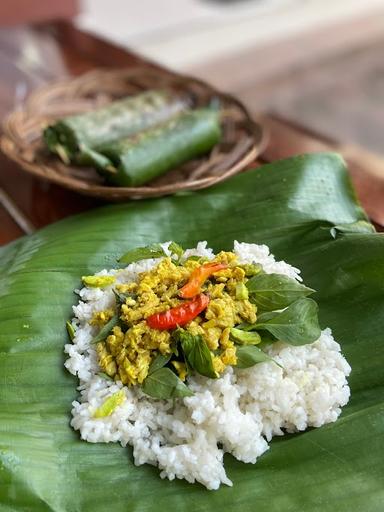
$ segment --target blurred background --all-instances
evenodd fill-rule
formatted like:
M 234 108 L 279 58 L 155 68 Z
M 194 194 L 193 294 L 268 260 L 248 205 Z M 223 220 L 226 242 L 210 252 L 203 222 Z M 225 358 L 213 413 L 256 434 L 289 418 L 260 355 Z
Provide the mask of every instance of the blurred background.
M 139 0 L 1 0 L 0 5 L 0 61 L 7 58 L 6 51 L 8 39 L 16 37 L 15 27 L 22 24 L 38 24 L 51 19 L 69 19 L 80 29 L 134 51 L 164 66 L 208 80 L 219 88 L 233 93 L 243 100 L 252 112 L 269 111 L 308 127 L 315 131 L 340 141 L 357 142 L 372 150 L 383 153 L 384 104 L 384 0 Z M 26 44 L 22 61 L 14 65 L 27 67 L 44 61 L 45 55 L 36 55 L 34 48 Z M 24 86 L 18 83 L 15 92 L 15 101 L 22 100 L 25 94 Z M 40 71 L 44 75 L 44 64 Z

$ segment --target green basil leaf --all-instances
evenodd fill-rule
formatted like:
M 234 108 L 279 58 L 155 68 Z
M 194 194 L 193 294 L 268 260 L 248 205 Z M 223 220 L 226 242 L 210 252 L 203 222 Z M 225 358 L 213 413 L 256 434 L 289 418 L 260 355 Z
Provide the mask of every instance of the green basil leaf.
M 167 355 L 159 354 L 153 359 L 153 360 L 150 365 L 148 371 L 148 375 L 152 374 L 153 373 L 167 364 L 171 358 L 172 354 Z
M 249 291 L 250 297 L 250 301 L 263 311 L 272 311 L 278 309 L 283 309 L 302 297 L 306 297 L 315 291 L 301 284 L 295 280 L 284 275 L 278 274 L 258 274 L 247 281 L 246 285 Z
M 269 312 L 261 313 L 261 314 L 257 316 L 257 323 L 252 324 L 245 322 L 242 323 L 237 325 L 236 328 L 243 331 L 254 331 L 259 323 L 262 323 L 272 318 L 279 313 L 275 311 L 276 312 Z
M 73 340 L 75 335 L 75 331 L 70 321 L 67 321 L 66 323 L 66 327 L 69 337 L 71 341 Z
M 271 312 L 266 312 L 262 313 L 257 316 L 257 323 L 250 326 L 249 326 L 248 330 L 252 330 L 259 324 L 264 323 L 270 320 L 280 313 L 277 311 L 273 311 Z
M 268 319 L 264 314 L 260 316 L 257 323 L 253 325 L 255 329 L 263 329 L 268 331 L 278 339 L 292 345 L 301 345 L 311 343 L 317 340 L 320 336 L 321 332 L 318 320 L 318 306 L 316 302 L 308 298 L 302 298 L 292 304 L 282 312 L 268 315 Z
M 128 264 L 139 261 L 139 260 L 155 258 L 161 257 L 166 255 L 163 249 L 159 243 L 155 243 L 150 245 L 133 249 L 127 252 L 117 260 L 121 263 Z
M 179 329 L 177 333 L 187 364 L 198 373 L 209 378 L 217 378 L 217 375 L 214 369 L 211 352 L 203 338 L 199 335 L 195 336 L 183 330 Z
M 261 341 L 261 337 L 258 332 L 255 331 L 251 332 L 246 331 L 236 328 L 231 328 L 230 332 L 231 338 L 233 338 L 238 344 L 245 345 L 255 345 L 260 343 Z
M 168 250 L 172 253 L 170 254 L 175 254 L 177 257 L 179 261 L 181 257 L 182 257 L 184 253 L 184 249 L 178 244 L 172 241 L 169 245 L 168 248 Z
M 262 334 L 261 332 L 261 340 L 260 344 L 257 345 L 258 348 L 264 351 L 269 347 L 278 341 L 277 340 L 277 339 L 271 335 L 271 334 L 266 331 L 264 331 L 265 333 L 265 337 L 263 332 Z
M 91 343 L 94 344 L 105 340 L 108 336 L 114 327 L 118 324 L 119 320 L 119 318 L 117 314 L 116 313 L 108 322 L 108 323 L 103 326 L 99 332 L 93 339 Z
M 264 362 L 270 362 L 274 360 L 263 351 L 259 348 L 255 346 L 237 346 L 236 351 L 237 363 L 236 368 L 245 369 L 253 366 L 256 364 Z
M 152 397 L 160 399 L 167 399 L 171 398 L 191 396 L 194 393 L 168 368 L 160 368 L 147 376 L 142 385 L 143 392 Z

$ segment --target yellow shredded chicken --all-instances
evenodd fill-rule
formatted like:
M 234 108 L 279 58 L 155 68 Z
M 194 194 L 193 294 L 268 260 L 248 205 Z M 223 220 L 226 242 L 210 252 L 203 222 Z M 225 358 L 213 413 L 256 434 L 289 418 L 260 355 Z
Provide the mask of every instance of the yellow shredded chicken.
M 178 374 L 179 378 L 183 381 L 185 381 L 187 374 L 186 364 L 178 361 L 172 361 L 172 364 L 175 368 Z
M 105 325 L 114 315 L 114 311 L 111 309 L 107 309 L 107 310 L 96 312 L 92 317 L 92 318 L 89 323 L 96 326 L 101 327 Z
M 96 348 L 100 367 L 108 375 L 128 385 L 141 384 L 148 375 L 149 367 L 156 356 L 172 354 L 173 349 L 171 331 L 152 329 L 145 320 L 153 314 L 164 312 L 185 302 L 178 294 L 180 289 L 189 279 L 193 270 L 201 265 L 201 262 L 190 260 L 178 265 L 171 258 L 167 257 L 161 260 L 158 265 L 149 271 L 140 274 L 136 283 L 116 284 L 116 291 L 129 295 L 121 306 L 120 317 L 122 327 L 116 326 L 104 342 L 98 343 Z M 217 375 L 221 374 L 228 365 L 237 365 L 236 347 L 230 337 L 230 329 L 243 322 L 255 323 L 256 319 L 256 307 L 247 299 L 236 299 L 236 291 L 241 283 L 245 284 L 247 280 L 244 269 L 239 266 L 235 253 L 221 251 L 212 262 L 228 264 L 228 268 L 219 271 L 206 280 L 202 287 L 202 292 L 210 296 L 210 301 L 206 309 L 190 322 L 182 327 L 189 333 L 202 336 L 212 354 L 212 364 Z M 115 311 L 107 310 L 96 313 L 91 320 L 92 325 L 103 326 L 113 317 Z M 187 368 L 183 361 L 171 361 L 181 380 L 186 380 Z

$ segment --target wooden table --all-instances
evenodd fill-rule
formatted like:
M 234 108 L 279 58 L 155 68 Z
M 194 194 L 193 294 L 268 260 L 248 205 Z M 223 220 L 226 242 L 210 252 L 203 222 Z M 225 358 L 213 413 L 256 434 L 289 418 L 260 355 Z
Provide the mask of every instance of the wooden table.
M 96 67 L 126 67 L 139 65 L 156 66 L 138 56 L 77 30 L 69 23 L 52 23 L 30 28 L 0 29 L 0 119 L 20 104 L 29 92 L 46 82 L 72 75 L 77 75 Z M 6 243 L 62 218 L 101 205 L 102 201 L 82 196 L 34 178 L 20 170 L 17 166 L 0 154 L 0 244 Z M 255 165 L 300 153 L 322 151 L 340 151 L 348 161 L 351 174 L 361 202 L 372 219 L 378 226 L 384 225 L 384 163 L 380 157 L 354 146 L 341 146 L 289 121 L 266 114 L 263 119 L 270 132 L 269 144 Z

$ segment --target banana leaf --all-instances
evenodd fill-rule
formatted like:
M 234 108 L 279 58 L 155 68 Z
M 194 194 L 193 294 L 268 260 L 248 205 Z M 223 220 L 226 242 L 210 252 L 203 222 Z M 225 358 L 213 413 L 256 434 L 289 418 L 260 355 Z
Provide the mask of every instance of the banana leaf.
M 106 207 L 59 222 L 3 248 L 0 253 L 0 511 L 44 511 L 141 512 L 170 510 L 199 512 L 208 510 L 276 512 L 318 512 L 382 511 L 384 500 L 384 344 L 384 237 L 374 232 L 356 198 L 341 158 L 331 153 L 298 157 L 274 163 L 238 176 L 216 187 L 201 192 Z M 115 444 L 88 444 L 69 427 L 71 403 L 77 396 L 75 379 L 63 369 L 63 345 L 67 342 L 65 324 L 75 298 L 71 291 L 80 285 L 80 275 L 89 275 L 102 268 L 116 266 L 116 259 L 128 249 L 171 238 L 186 247 L 206 239 L 214 250 L 230 249 L 234 239 L 268 244 L 276 255 L 301 268 L 305 283 L 318 291 L 314 297 L 320 305 L 320 325 L 331 327 L 353 369 L 350 379 L 352 397 L 337 423 L 272 440 L 269 451 L 254 465 L 241 463 L 226 454 L 225 466 L 235 486 L 213 491 L 182 481 L 161 481 L 157 469 L 148 465 L 134 467 L 130 450 Z

